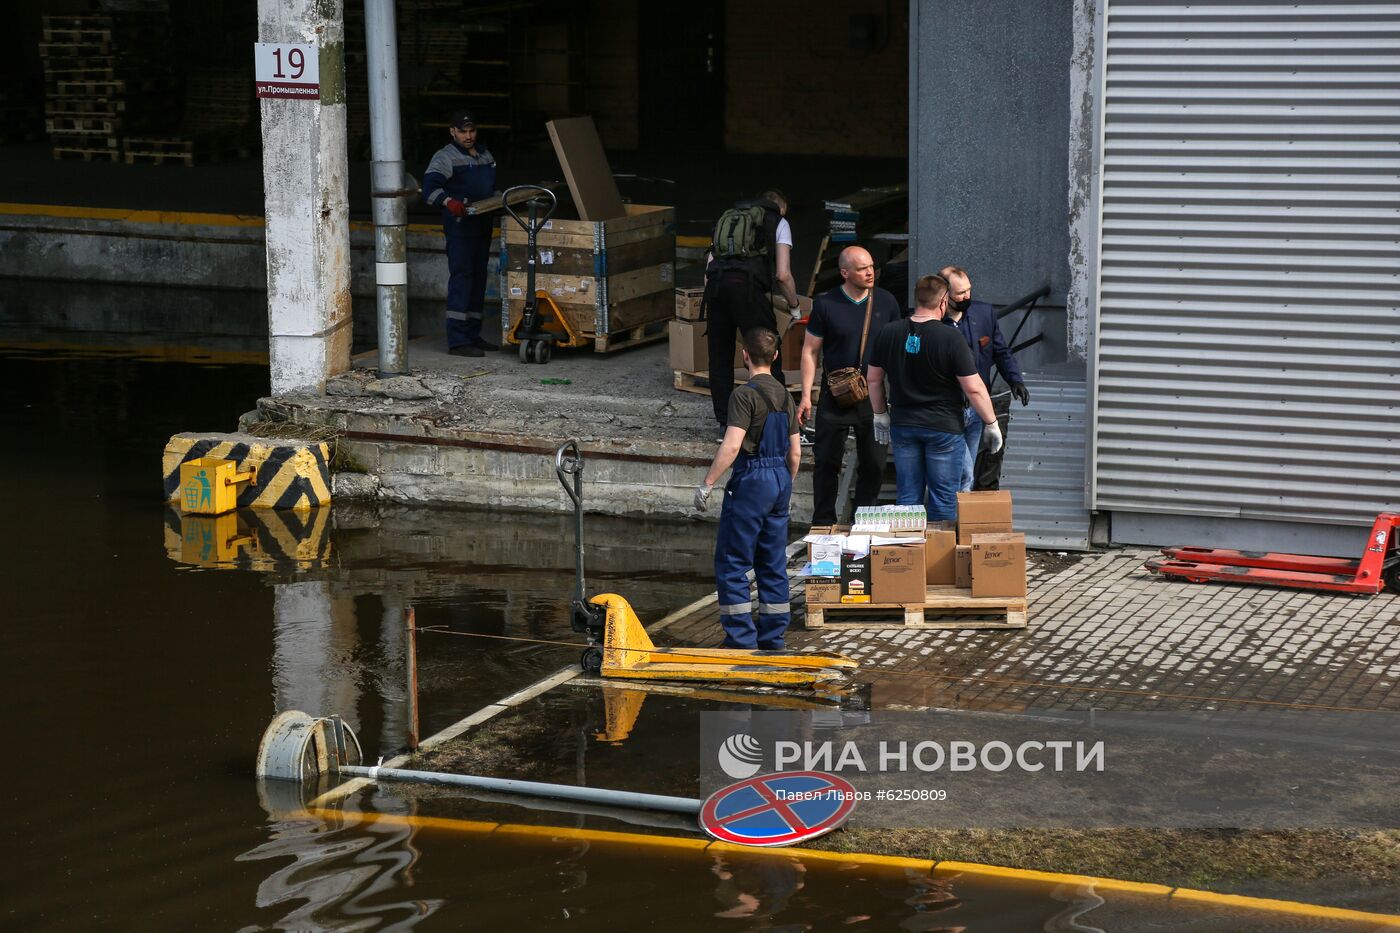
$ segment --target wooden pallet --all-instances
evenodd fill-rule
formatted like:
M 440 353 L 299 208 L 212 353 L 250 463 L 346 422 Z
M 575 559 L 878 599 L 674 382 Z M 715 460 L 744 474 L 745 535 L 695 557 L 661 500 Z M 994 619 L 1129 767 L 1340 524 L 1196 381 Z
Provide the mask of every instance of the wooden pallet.
M 79 116 L 56 116 L 45 119 L 46 132 L 50 134 L 114 134 L 120 130 L 120 121 L 111 117 L 99 115 L 83 115 Z
M 113 116 L 126 110 L 126 102 L 121 100 L 81 97 L 51 97 L 46 100 L 45 111 L 49 116 L 82 116 L 86 115 Z
M 112 55 L 112 46 L 107 42 L 40 42 L 39 47 L 39 57 L 46 60 L 55 59 L 64 62 L 87 59 L 91 57 Z
M 677 370 L 673 370 L 674 388 L 680 391 L 707 396 L 711 395 L 710 383 L 708 373 L 694 373 Z M 800 394 L 801 388 L 800 374 L 795 381 L 789 381 L 786 385 L 787 391 Z M 735 386 L 742 385 L 749 379 L 746 372 L 741 378 L 738 374 L 744 370 L 736 370 Z
M 106 149 L 115 150 L 119 149 L 120 142 L 118 137 L 101 133 L 49 133 L 51 145 L 61 148 L 86 149 Z
M 45 29 L 111 29 L 113 22 L 112 17 L 108 14 L 71 14 L 67 15 L 51 14 L 42 16 L 42 24 Z
M 1028 625 L 1027 600 L 1023 597 L 972 597 L 969 590 L 948 586 L 927 587 L 925 604 L 877 603 L 851 604 L 807 604 L 805 628 L 894 628 L 940 630 L 955 629 L 1022 629 Z
M 99 66 L 81 63 L 65 64 L 64 67 L 46 65 L 44 70 L 46 82 L 51 90 L 56 91 L 58 82 L 89 81 L 107 82 L 117 80 L 115 67 L 103 65 Z
M 169 153 L 190 154 L 194 152 L 195 144 L 193 139 L 182 137 L 127 137 L 124 142 L 126 147 L 132 151 L 144 154 L 160 154 Z
M 182 152 L 154 152 L 132 151 L 128 150 L 124 154 L 124 162 L 129 165 L 136 164 L 182 164 L 188 167 L 194 164 L 194 153 Z
M 57 83 L 57 94 L 62 97 L 79 96 L 105 98 L 118 96 L 125 93 L 127 82 L 123 80 L 113 80 L 91 81 L 84 80 L 74 81 L 62 80 Z
M 52 151 L 54 159 L 82 159 L 86 161 L 108 161 L 117 162 L 120 156 L 120 150 L 113 148 L 98 148 L 54 147 Z
M 54 28 L 46 27 L 42 29 L 43 44 L 56 45 L 98 45 L 107 46 L 112 40 L 112 30 L 108 28 Z
M 591 334 L 596 352 L 613 352 L 668 339 L 669 333 L 668 329 L 670 317 L 664 319 L 656 320 L 606 334 Z

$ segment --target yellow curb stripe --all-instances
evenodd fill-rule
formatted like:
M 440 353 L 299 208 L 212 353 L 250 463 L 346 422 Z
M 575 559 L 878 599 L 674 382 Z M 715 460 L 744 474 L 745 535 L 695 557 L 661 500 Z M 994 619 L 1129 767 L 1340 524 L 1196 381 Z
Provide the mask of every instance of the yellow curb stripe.
M 65 205 L 29 204 L 0 202 L 0 215 L 58 217 L 75 219 L 120 221 L 134 223 L 252 228 L 262 228 L 266 224 L 263 216 L 179 211 L 168 211 Z M 407 232 L 417 234 L 443 235 L 439 224 L 416 223 L 407 225 Z M 351 221 L 349 227 L 353 232 L 373 231 L 372 221 Z M 499 228 L 495 228 L 491 236 L 499 238 Z
M 1253 910 L 1258 910 L 1319 919 L 1378 923 L 1382 926 L 1400 929 L 1400 916 L 1368 912 L 1288 901 L 1226 894 L 1190 889 L 1174 889 L 1170 899 L 1202 904 L 1209 904 Z
M 97 220 L 110 220 L 143 223 L 238 227 L 264 227 L 264 218 L 260 216 L 174 211 L 142 210 L 117 208 L 102 208 L 86 206 L 29 204 L 0 202 L 0 214 L 27 216 L 42 216 Z
M 389 823 L 479 834 L 503 835 L 537 839 L 572 839 L 663 848 L 694 852 L 711 851 L 752 856 L 771 856 L 909 870 L 949 872 L 1043 884 L 1091 885 L 1098 891 L 1122 893 L 1320 919 L 1377 924 L 1400 929 L 1400 915 L 1384 914 L 1291 901 L 1225 894 L 1093 876 L 1031 870 L 949 860 L 945 861 L 788 847 L 778 848 L 750 847 L 683 837 L 561 827 L 476 822 L 447 818 L 371 813 L 312 807 L 304 811 L 308 816 L 333 822 Z
M 1165 885 L 1134 882 L 1109 878 L 1014 868 L 947 860 L 935 862 L 935 870 L 1005 878 L 1047 884 L 1092 884 L 1096 889 L 1153 896 L 1170 896 L 1174 889 Z

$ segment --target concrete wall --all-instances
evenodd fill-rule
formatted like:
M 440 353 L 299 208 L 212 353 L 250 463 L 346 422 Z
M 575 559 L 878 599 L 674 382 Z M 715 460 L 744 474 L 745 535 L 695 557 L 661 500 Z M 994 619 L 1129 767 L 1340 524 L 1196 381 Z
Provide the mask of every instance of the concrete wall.
M 907 153 L 908 87 L 908 7 L 896 0 L 770 0 L 761 4 L 728 0 L 725 9 L 725 146 L 729 152 L 748 153 L 904 157 Z M 875 16 L 874 50 L 859 51 L 851 49 L 852 17 Z
M 264 228 L 256 220 L 209 214 L 209 223 L 163 223 L 148 219 L 157 212 L 132 212 L 130 217 L 119 216 L 124 212 L 93 210 L 93 216 L 11 214 L 0 216 L 0 278 L 21 278 L 265 291 L 267 286 Z M 442 234 L 435 229 L 411 229 L 408 238 L 410 298 L 443 302 L 446 296 L 447 273 Z M 352 293 L 371 297 L 375 294 L 373 232 L 367 224 L 351 225 Z M 488 280 L 488 300 L 496 295 L 495 257 Z
M 402 420 L 397 415 L 362 412 L 328 412 L 273 398 L 260 399 L 257 406 L 264 418 L 333 427 L 342 432 L 336 448 L 347 469 L 375 477 L 379 499 L 406 504 L 454 504 L 544 512 L 572 512 L 573 506 L 558 481 L 553 462 L 553 443 L 528 434 L 508 435 L 478 433 L 464 428 L 438 426 L 424 428 L 421 436 L 402 433 Z M 712 506 L 703 516 L 696 516 L 692 505 L 697 473 L 707 465 L 703 459 L 667 452 L 677 445 L 651 444 L 648 458 L 590 450 L 587 454 L 589 475 L 585 507 L 591 513 L 719 520 L 720 510 Z M 811 471 L 803 469 L 794 484 L 789 516 L 794 525 L 809 524 L 813 511 Z
M 917 270 L 954 263 L 968 268 L 977 298 L 1005 304 L 1047 282 L 1054 289 L 1048 304 L 1063 306 L 1069 283 L 1069 241 L 1068 182 L 1070 65 L 1075 4 L 1067 0 L 911 0 L 910 135 L 911 230 Z

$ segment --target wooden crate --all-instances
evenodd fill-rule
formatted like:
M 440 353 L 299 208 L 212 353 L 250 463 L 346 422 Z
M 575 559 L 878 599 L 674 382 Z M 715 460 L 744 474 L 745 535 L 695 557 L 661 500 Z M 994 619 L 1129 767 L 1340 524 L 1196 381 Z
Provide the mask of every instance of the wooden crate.
M 674 273 L 675 255 L 674 208 L 661 206 L 627 205 L 628 216 L 607 221 L 552 220 L 537 236 L 538 259 L 536 289 L 548 292 L 576 329 L 593 340 L 596 351 L 605 352 L 667 338 L 666 324 L 674 315 Z M 513 328 L 524 312 L 526 282 L 526 233 L 517 223 L 504 214 L 500 222 L 502 230 L 502 317 L 507 328 Z
M 809 629 L 826 628 L 984 629 L 1021 629 L 1028 625 L 1027 600 L 1023 597 L 972 597 L 969 590 L 950 586 L 929 586 L 924 604 L 883 603 L 807 604 L 805 627 Z

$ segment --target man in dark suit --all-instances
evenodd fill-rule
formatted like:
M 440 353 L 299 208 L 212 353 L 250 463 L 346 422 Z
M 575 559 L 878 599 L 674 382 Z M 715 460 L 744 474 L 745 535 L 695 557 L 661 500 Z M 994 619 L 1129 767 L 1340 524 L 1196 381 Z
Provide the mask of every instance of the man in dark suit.
M 943 323 L 957 327 L 972 351 L 979 373 L 991 397 L 1003 439 L 1008 437 L 1011 399 L 1013 395 L 1025 407 L 1030 397 L 1021 371 L 998 325 L 995 311 L 991 304 L 972 300 L 970 278 L 964 268 L 948 265 L 939 273 L 948 280 L 950 291 L 949 309 Z M 979 451 L 983 424 L 981 418 L 969 412 L 964 433 L 967 450 L 960 490 L 994 490 L 998 488 L 1005 443 L 995 452 Z M 993 366 L 1010 389 L 999 393 L 992 392 Z

